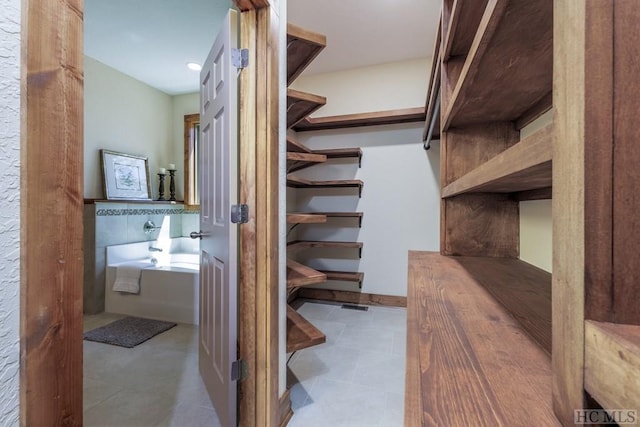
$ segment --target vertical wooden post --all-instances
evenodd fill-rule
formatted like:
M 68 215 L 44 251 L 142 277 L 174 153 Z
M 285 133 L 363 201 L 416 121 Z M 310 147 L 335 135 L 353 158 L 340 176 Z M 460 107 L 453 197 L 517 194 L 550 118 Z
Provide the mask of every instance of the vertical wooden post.
M 22 61 L 21 224 L 21 424 L 27 426 L 45 425 L 68 426 L 82 426 L 82 341 L 83 227 L 83 58 L 82 54 L 83 12 L 82 0 L 23 0 L 22 5 Z
M 241 47 L 250 49 L 249 67 L 242 71 L 240 82 L 240 181 L 241 202 L 250 205 L 250 222 L 241 226 L 241 240 L 240 349 L 241 357 L 249 362 L 249 378 L 241 382 L 240 421 L 241 426 L 274 426 L 278 424 L 279 401 L 278 396 L 278 372 L 279 362 L 278 341 L 279 331 L 278 232 L 278 116 L 279 112 L 278 59 L 278 42 L 279 20 L 272 6 L 244 11 L 241 16 Z

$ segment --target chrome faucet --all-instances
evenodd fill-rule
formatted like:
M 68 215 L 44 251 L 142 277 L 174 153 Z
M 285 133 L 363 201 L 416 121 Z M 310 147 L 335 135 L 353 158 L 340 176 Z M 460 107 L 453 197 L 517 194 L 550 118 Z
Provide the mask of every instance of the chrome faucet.
M 159 248 L 151 246 L 149 248 L 150 253 L 151 252 L 163 252 L 163 249 L 161 248 Z

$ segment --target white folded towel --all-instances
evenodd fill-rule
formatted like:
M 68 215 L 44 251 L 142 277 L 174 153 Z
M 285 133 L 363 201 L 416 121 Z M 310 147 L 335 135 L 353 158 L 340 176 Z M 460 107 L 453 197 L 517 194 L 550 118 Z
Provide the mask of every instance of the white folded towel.
M 147 262 L 125 262 L 116 266 L 116 278 L 112 289 L 113 291 L 133 293 L 136 294 L 140 292 L 140 281 L 142 268 L 143 269 L 151 265 Z

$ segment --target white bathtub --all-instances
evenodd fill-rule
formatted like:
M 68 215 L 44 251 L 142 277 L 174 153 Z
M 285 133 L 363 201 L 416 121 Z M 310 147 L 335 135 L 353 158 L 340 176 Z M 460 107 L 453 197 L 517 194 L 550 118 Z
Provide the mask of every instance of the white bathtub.
M 149 246 L 158 247 L 156 242 L 145 242 L 107 247 L 107 262 L 105 286 L 105 312 L 116 313 L 181 323 L 198 324 L 199 255 L 192 246 L 186 245 L 190 239 L 186 239 L 183 246 L 178 242 L 171 242 L 168 252 L 148 252 Z M 116 292 L 112 290 L 116 275 L 117 265 L 135 260 L 149 265 L 142 270 L 139 294 Z M 150 255 L 159 258 L 159 263 L 155 266 L 151 261 Z M 185 252 L 184 246 L 188 246 Z

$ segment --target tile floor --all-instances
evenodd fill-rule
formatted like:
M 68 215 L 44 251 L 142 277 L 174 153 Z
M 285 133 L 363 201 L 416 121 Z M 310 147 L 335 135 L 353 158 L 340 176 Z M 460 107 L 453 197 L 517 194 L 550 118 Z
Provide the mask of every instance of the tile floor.
M 287 376 L 288 384 L 291 388 L 291 397 L 294 414 L 289 427 L 341 426 L 350 427 L 368 426 L 403 427 L 406 341 L 406 310 L 402 308 L 370 307 L 367 312 L 343 309 L 338 305 L 305 302 L 298 310 L 303 316 L 325 333 L 327 340 L 325 344 L 298 351 L 289 359 Z
M 180 324 L 175 327 L 131 349 L 93 342 L 84 341 L 84 425 L 88 427 L 98 426 L 121 427 L 171 426 L 181 427 L 221 426 L 207 395 L 198 370 L 197 326 Z M 105 313 L 84 318 L 85 331 L 107 324 L 124 316 Z
M 406 310 L 400 308 L 370 307 L 366 312 L 342 309 L 340 305 L 305 302 L 299 309 L 300 313 L 326 334 L 327 343 L 296 352 L 289 359 L 287 376 L 294 412 L 289 427 L 350 427 L 368 426 L 399 427 L 403 425 L 406 333 Z M 160 426 L 192 427 L 220 425 L 198 372 L 197 327 L 181 324 L 132 349 L 84 341 L 84 426 L 127 427 Z M 104 313 L 84 318 L 85 332 L 125 316 Z

